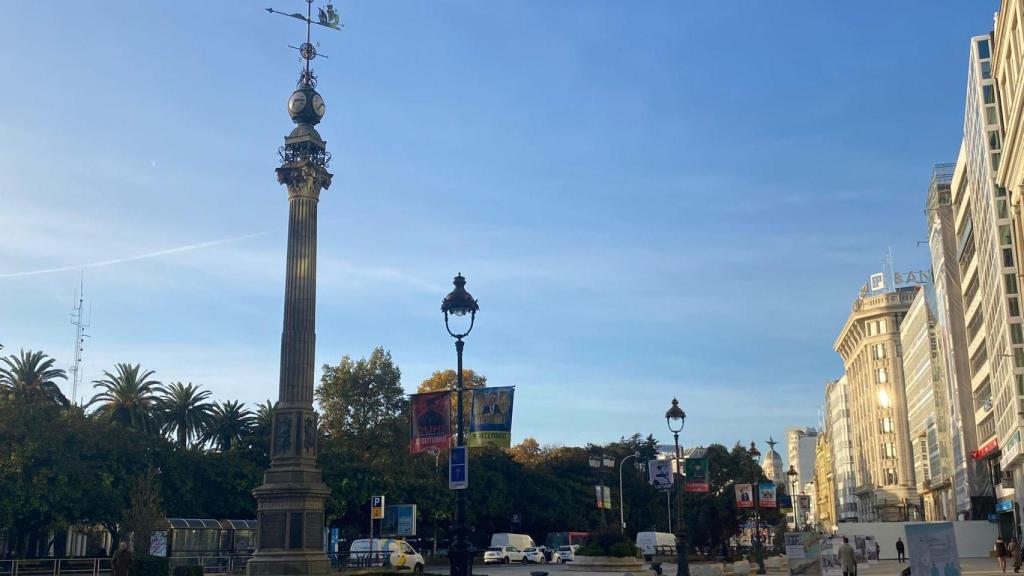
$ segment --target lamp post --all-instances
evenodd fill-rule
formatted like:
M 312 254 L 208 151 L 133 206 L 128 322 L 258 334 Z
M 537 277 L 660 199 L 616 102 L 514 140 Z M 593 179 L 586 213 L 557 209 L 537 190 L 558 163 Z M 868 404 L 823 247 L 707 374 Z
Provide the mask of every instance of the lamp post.
M 622 470 L 627 459 L 639 457 L 639 453 L 634 453 L 627 456 L 622 459 L 619 464 L 619 483 L 620 505 L 620 532 L 624 533 L 626 525 L 624 518 L 624 502 L 623 481 Z
M 797 532 L 800 530 L 799 509 L 799 497 L 796 491 L 798 473 L 792 464 L 786 474 L 789 480 L 791 500 L 792 502 L 794 518 L 794 528 Z
M 460 273 L 452 280 L 455 287 L 443 300 L 441 309 L 444 315 L 446 330 L 454 338 L 457 355 L 457 430 L 456 446 L 460 447 L 464 446 L 463 403 L 463 358 L 464 338 L 469 334 L 475 324 L 475 315 L 479 308 L 478 302 L 465 290 L 466 279 Z M 451 576 L 472 576 L 472 551 L 466 539 L 466 489 L 456 491 L 456 503 L 454 519 L 454 534 L 449 555 Z M 450 315 L 458 317 L 469 315 L 469 325 L 464 329 L 453 330 L 449 320 Z
M 755 561 L 758 566 L 756 574 L 766 574 L 763 551 L 761 540 L 760 523 L 759 490 L 756 482 L 754 488 L 755 517 L 754 522 L 753 552 Z M 754 458 L 756 463 L 760 466 L 760 460 L 761 454 L 752 440 L 749 450 L 749 454 Z
M 665 416 L 669 430 L 673 433 L 675 442 L 675 452 L 677 479 L 676 530 L 677 570 L 676 576 L 690 576 L 686 544 L 686 532 L 682 514 L 683 496 L 683 471 L 681 461 L 681 454 L 679 442 L 679 434 L 684 427 L 686 415 L 684 411 L 679 407 L 677 399 L 673 398 L 670 409 L 666 411 Z

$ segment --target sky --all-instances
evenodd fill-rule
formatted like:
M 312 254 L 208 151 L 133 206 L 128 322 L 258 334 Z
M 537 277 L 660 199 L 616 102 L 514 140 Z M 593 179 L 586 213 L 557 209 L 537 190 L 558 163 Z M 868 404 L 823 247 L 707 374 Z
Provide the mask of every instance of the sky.
M 933 164 L 955 160 L 962 133 L 969 38 L 990 32 L 998 1 L 704 2 L 337 0 L 343 31 L 314 30 L 323 55 L 313 63 L 328 112 L 318 128 L 332 154 L 333 183 L 319 202 L 317 364 L 367 356 L 379 345 L 392 352 L 409 393 L 435 370 L 455 367 L 455 352 L 438 307 L 459 271 L 482 308 L 465 348 L 465 365 L 487 376 L 489 384 L 516 386 L 513 442 L 531 435 L 543 444 L 603 443 L 638 433 L 670 441 L 663 415 L 674 396 L 687 413 L 683 445 L 777 440 L 788 426 L 816 426 L 826 381 L 842 376 L 842 362 L 831 347 L 861 286 L 892 249 L 896 271 L 928 269 L 925 197 Z M 277 150 L 292 127 L 285 108 L 301 66 L 293 46 L 305 39 L 303 23 L 264 12 L 264 2 L 24 3 L 0 22 L 0 284 L 0 340 L 6 352 L 43 349 L 67 369 L 73 356 L 74 331 L 69 318 L 81 276 L 90 318 L 79 398 L 92 396 L 89 383 L 118 362 L 140 363 L 164 382 L 192 382 L 249 405 L 276 397 L 283 299 L 288 194 L 276 181 Z M 303 10 L 302 0 L 266 0 L 281 11 Z

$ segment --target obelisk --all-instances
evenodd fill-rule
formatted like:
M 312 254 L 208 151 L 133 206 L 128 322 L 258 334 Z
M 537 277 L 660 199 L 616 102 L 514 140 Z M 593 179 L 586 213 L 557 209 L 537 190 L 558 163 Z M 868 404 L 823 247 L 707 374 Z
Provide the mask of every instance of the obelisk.
M 288 188 L 289 211 L 283 329 L 281 342 L 279 398 L 275 408 L 271 439 L 271 464 L 264 477 L 264 484 L 252 491 L 258 503 L 256 550 L 247 567 L 249 576 L 269 576 L 327 574 L 331 568 L 323 546 L 324 502 L 329 493 L 317 464 L 318 417 L 313 408 L 314 376 L 317 232 L 317 209 L 320 192 L 330 186 L 332 176 L 326 169 L 330 158 L 325 142 L 314 128 L 325 112 L 323 99 L 315 90 L 316 81 L 308 65 L 316 50 L 308 42 L 299 49 L 308 62 L 297 87 L 288 100 L 288 112 L 295 125 L 279 152 L 282 163 L 276 170 L 278 182 Z

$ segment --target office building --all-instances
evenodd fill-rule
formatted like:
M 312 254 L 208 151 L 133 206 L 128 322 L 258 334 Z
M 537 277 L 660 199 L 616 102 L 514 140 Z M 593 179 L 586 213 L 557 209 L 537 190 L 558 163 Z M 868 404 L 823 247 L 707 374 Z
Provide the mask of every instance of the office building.
M 836 514 L 836 523 L 847 522 L 855 522 L 859 520 L 857 497 L 854 492 L 856 481 L 853 436 L 850 418 L 847 378 L 844 376 L 826 385 L 824 420 L 826 421 L 823 427 L 827 432 L 832 453 L 831 457 L 833 478 L 832 482 Z
M 834 534 L 837 521 L 836 490 L 834 480 L 833 451 L 827 426 L 823 426 L 817 437 L 814 482 L 814 523 L 820 531 Z
M 797 487 L 802 487 L 814 478 L 814 466 L 818 432 L 813 428 L 786 428 L 788 462 L 796 471 L 798 475 Z

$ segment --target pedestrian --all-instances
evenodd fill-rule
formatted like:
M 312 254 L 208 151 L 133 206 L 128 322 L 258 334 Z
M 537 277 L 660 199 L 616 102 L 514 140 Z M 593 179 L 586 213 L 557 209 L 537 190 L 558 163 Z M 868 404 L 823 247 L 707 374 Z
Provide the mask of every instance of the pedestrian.
M 1007 547 L 1001 535 L 996 538 L 994 548 L 1000 567 L 1002 573 L 1005 573 L 1006 567 Z
M 850 546 L 848 537 L 844 536 L 843 539 L 843 543 L 838 552 L 840 564 L 843 572 L 843 576 L 856 576 L 857 570 L 857 566 L 856 559 L 853 547 Z
M 132 562 L 132 553 L 128 548 L 128 544 L 126 541 L 122 541 L 119 546 L 118 550 L 114 554 L 112 558 L 113 576 L 127 576 Z
M 898 562 L 901 563 L 905 562 L 905 546 L 901 538 L 898 537 L 895 547 L 897 554 L 898 558 Z
M 1014 535 L 1009 542 L 1009 553 L 1012 559 L 1013 568 L 1015 573 L 1019 572 L 1021 567 L 1022 553 L 1020 544 Z
M 876 540 L 875 545 L 875 557 L 876 561 L 881 559 L 880 554 L 880 545 Z

